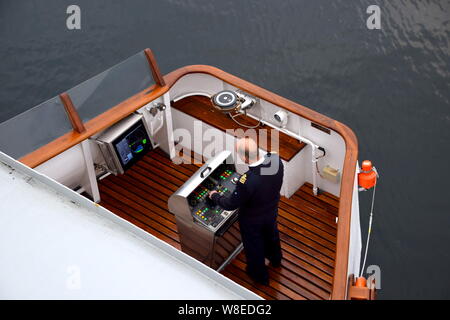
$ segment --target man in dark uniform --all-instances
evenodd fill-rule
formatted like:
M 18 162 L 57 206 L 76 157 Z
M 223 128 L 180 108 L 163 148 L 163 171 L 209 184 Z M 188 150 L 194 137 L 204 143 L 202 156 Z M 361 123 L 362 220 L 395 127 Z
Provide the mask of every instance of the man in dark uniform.
M 278 205 L 283 178 L 283 165 L 277 153 L 267 153 L 265 157 L 259 157 L 257 143 L 248 136 L 239 140 L 237 144 L 237 153 L 249 167 L 248 171 L 242 175 L 235 190 L 229 197 L 225 197 L 214 191 L 210 192 L 209 196 L 215 203 L 227 210 L 233 210 L 239 208 L 239 219 L 241 235 L 247 262 L 247 272 L 253 280 L 263 284 L 268 284 L 269 277 L 267 268 L 265 264 L 265 258 L 268 258 L 273 267 L 280 267 L 282 257 L 280 243 L 279 232 L 277 226 Z

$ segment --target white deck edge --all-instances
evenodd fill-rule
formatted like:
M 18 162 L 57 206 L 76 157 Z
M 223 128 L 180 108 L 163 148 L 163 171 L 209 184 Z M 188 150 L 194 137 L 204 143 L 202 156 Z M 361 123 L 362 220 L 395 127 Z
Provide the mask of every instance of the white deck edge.
M 1 162 L 23 174 L 40 182 L 66 197 L 78 205 L 90 210 L 111 221 L 119 225 L 139 238 L 154 246 L 167 254 L 192 268 L 213 281 L 217 284 L 224 287 L 243 299 L 254 300 L 262 300 L 262 297 L 245 288 L 193 258 L 127 221 L 121 218 L 105 208 L 95 203 L 60 183 L 12 158 L 4 153 L 0 151 L 0 162 Z

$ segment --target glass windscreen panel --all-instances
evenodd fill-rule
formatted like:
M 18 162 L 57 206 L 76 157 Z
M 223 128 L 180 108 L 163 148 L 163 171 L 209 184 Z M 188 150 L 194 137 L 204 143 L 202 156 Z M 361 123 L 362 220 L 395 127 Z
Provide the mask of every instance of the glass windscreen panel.
M 68 118 L 64 107 L 58 96 L 57 96 L 0 124 L 0 150 L 13 158 L 18 159 L 35 150 L 41 147 L 72 130 L 71 124 Z
M 141 91 L 154 84 L 150 67 L 144 52 L 143 51 L 134 55 L 122 62 L 94 77 L 67 91 L 82 120 L 84 123 L 92 119 Z
M 154 84 L 150 66 L 143 50 L 109 69 L 67 91 L 84 124 L 88 121 L 150 86 Z M 0 124 L 0 151 L 5 153 L 17 159 L 39 148 L 72 130 L 71 124 L 60 98 L 57 96 L 23 113 Z

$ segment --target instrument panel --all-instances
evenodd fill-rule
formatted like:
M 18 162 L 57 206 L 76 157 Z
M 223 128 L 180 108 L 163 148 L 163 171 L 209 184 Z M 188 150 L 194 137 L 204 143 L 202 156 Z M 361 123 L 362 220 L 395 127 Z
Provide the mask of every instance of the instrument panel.
M 215 228 L 220 225 L 222 221 L 226 219 L 232 212 L 225 210 L 218 205 L 215 205 L 208 195 L 210 191 L 216 190 L 224 196 L 229 196 L 235 189 L 240 176 L 234 169 L 234 166 L 224 163 L 214 170 L 188 197 L 188 202 L 194 219 L 205 226 Z

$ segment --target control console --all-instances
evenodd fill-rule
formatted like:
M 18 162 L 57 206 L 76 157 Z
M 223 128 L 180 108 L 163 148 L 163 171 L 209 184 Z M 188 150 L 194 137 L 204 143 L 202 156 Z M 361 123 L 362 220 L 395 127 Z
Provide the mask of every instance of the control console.
M 229 196 L 234 192 L 240 176 L 236 171 L 231 152 L 225 151 L 210 159 L 173 194 L 169 197 L 168 204 L 169 211 L 175 215 L 182 251 L 203 262 L 209 266 L 219 270 L 242 249 L 239 229 L 237 225 L 238 210 L 229 211 L 214 204 L 208 195 L 213 190 L 219 192 L 225 196 Z
M 225 210 L 218 205 L 215 205 L 208 195 L 212 191 L 216 191 L 220 193 L 224 196 L 229 196 L 235 189 L 240 176 L 235 170 L 233 165 L 223 164 L 217 168 L 199 185 L 188 197 L 188 202 L 194 218 L 199 222 L 205 226 L 215 228 L 219 226 L 232 212 Z

